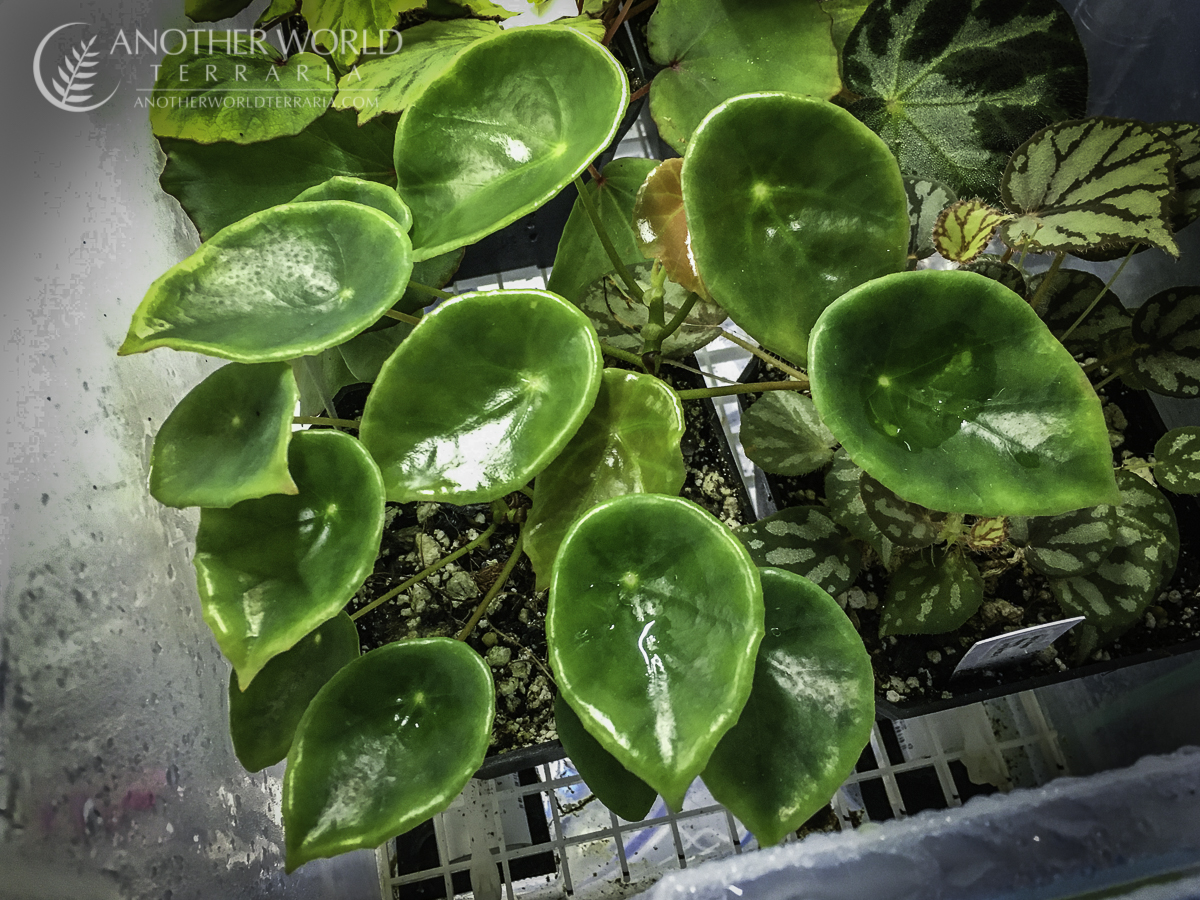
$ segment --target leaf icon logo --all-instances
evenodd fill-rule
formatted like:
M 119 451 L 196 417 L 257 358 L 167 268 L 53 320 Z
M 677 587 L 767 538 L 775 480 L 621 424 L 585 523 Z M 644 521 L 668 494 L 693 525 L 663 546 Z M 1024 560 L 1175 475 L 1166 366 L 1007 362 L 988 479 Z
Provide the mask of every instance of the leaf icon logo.
M 68 27 L 85 25 L 80 22 L 72 22 L 58 27 L 47 34 L 38 46 L 33 62 L 33 70 L 35 81 L 42 95 L 57 108 L 72 112 L 86 112 L 97 108 L 107 102 L 116 93 L 117 87 L 106 97 L 97 103 L 86 105 L 93 97 L 94 86 L 92 82 L 97 73 L 99 51 L 93 49 L 96 39 L 95 35 L 85 41 L 81 40 L 58 65 L 56 76 L 51 78 L 48 88 L 42 73 L 42 57 L 47 44 L 58 33 Z

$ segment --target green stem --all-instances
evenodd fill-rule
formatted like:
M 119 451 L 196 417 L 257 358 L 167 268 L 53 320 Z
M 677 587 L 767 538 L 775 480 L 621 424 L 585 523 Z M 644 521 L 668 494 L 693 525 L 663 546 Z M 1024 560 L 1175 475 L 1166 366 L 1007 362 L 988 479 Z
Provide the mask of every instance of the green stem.
M 1101 367 L 1112 367 L 1133 357 L 1139 349 L 1143 349 L 1146 345 L 1136 344 L 1123 351 L 1102 359 L 1098 359 L 1082 367 L 1083 374 L 1088 374 Z M 1120 368 L 1115 374 L 1120 374 L 1124 372 L 1124 368 Z
M 1094 390 L 1098 391 L 1122 373 L 1118 372 L 1114 372 L 1094 386 Z
M 611 357 L 637 366 L 643 370 L 648 371 L 641 357 L 631 352 L 623 350 L 601 342 L 601 349 L 604 354 Z
M 1120 265 L 1091 303 L 1079 316 L 1060 338 L 1060 342 L 1064 342 L 1071 334 L 1086 318 L 1098 304 L 1121 273 L 1139 245 L 1135 243 L 1131 247 Z
M 668 323 L 664 326 L 661 340 L 664 341 L 677 331 L 682 325 L 700 298 L 695 292 L 689 292 L 687 297 Z
M 452 562 L 486 542 L 496 530 L 498 524 L 494 523 L 481 533 L 477 538 L 418 573 L 366 606 L 350 615 L 351 620 L 357 620 L 372 610 L 415 585 L 448 564 Z
M 768 382 L 710 388 L 681 390 L 677 392 L 681 400 L 689 400 L 713 398 L 748 393 L 755 393 L 780 390 L 789 390 L 798 391 L 807 389 L 809 385 L 807 379 L 799 381 Z
M 580 200 L 614 268 L 632 295 L 640 302 L 644 302 L 644 293 L 633 277 L 631 273 L 618 254 L 593 202 L 586 190 L 581 178 L 577 177 L 573 180 Z
M 807 386 L 808 378 L 806 374 L 790 366 L 781 360 L 764 352 L 757 346 L 745 341 L 733 334 L 723 329 L 721 331 L 722 336 L 783 372 L 795 378 L 803 380 Z
M 1065 251 L 1059 251 L 1056 255 L 1051 265 L 1045 274 L 1034 295 L 1028 302 L 1041 319 L 1044 317 L 1044 310 L 1039 307 L 1039 303 L 1046 292 L 1050 283 L 1060 268 L 1066 257 Z
M 439 289 L 409 280 L 408 287 L 429 295 L 443 299 L 449 299 L 457 295 Z
M 321 417 L 295 416 L 292 423 L 299 425 L 320 425 L 346 429 L 353 429 L 358 430 L 361 426 L 359 421 L 336 418 Z
M 491 602 L 503 588 L 523 551 L 523 531 L 518 534 L 512 553 L 506 562 L 499 576 L 477 607 L 469 620 L 455 638 L 460 641 L 465 641 L 474 629 L 478 621 L 482 618 Z
M 1134 464 L 1123 463 L 1121 467 L 1127 470 L 1132 471 L 1143 469 L 1149 469 L 1154 467 L 1157 461 L 1152 461 L 1150 462 L 1142 462 Z
M 384 311 L 383 315 L 390 318 L 413 325 L 417 325 L 421 322 L 421 318 L 389 309 Z

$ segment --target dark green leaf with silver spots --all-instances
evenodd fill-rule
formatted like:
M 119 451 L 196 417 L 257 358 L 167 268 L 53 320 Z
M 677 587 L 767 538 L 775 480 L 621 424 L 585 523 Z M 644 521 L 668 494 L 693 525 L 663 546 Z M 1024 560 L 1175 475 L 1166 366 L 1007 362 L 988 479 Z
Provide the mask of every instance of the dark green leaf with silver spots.
M 1030 280 L 1030 297 L 1040 291 L 1036 309 L 1052 332 L 1074 354 L 1083 353 L 1095 356 L 1108 336 L 1128 329 L 1133 318 L 1111 289 L 1103 295 L 1079 325 L 1064 338 L 1068 330 L 1093 303 L 1104 289 L 1104 281 L 1093 273 L 1077 270 L 1059 269 L 1049 286 L 1042 287 L 1048 273 L 1039 273 Z
M 1009 520 L 1009 536 L 1013 543 L 1025 548 L 1024 558 L 1036 571 L 1051 578 L 1065 578 L 1088 574 L 1094 571 L 1111 552 L 1117 540 L 1117 522 L 1116 507 L 1109 505 L 1102 505 L 1047 517 L 1014 517 Z
M 861 568 L 862 550 L 851 535 L 831 519 L 825 510 L 813 505 L 788 508 L 752 524 L 735 529 L 735 533 L 747 548 L 756 565 L 782 568 L 813 581 L 833 597 L 852 586 Z
M 1187 398 L 1200 396 L 1200 287 L 1179 287 L 1166 290 L 1149 298 L 1134 314 L 1131 333 L 1139 345 L 1133 357 L 1135 372 L 1149 390 L 1169 396 Z
M 924 553 L 906 560 L 893 574 L 888 588 L 880 622 L 880 635 L 911 634 L 935 634 L 957 629 L 975 613 L 983 600 L 983 584 L 979 571 L 970 559 L 957 553 L 946 554 L 935 550 L 932 554 Z
M 867 515 L 885 537 L 897 545 L 912 548 L 920 548 L 932 545 L 940 535 L 946 519 L 946 514 L 933 511 L 915 503 L 904 500 L 864 471 L 860 480 L 860 491 Z
M 810 398 L 793 391 L 773 391 L 765 394 L 742 416 L 740 436 L 747 456 L 765 471 L 776 474 L 791 476 L 803 475 L 825 466 L 831 461 L 837 440 L 821 421 Z
M 1164 487 L 1176 493 L 1191 494 L 1200 493 L 1200 427 L 1189 426 L 1170 430 L 1157 442 L 1154 452 L 1156 459 L 1154 474 L 1158 482 Z
M 903 180 L 908 202 L 908 212 L 911 228 L 909 251 L 909 258 L 924 259 L 932 255 L 935 251 L 932 237 L 933 229 L 942 211 L 958 199 L 952 191 L 941 183 L 933 180 L 905 175 Z
M 864 471 L 852 461 L 844 449 L 839 448 L 835 453 L 824 483 L 826 502 L 829 508 L 831 518 L 854 536 L 871 546 L 889 569 L 894 548 L 894 544 L 881 533 L 867 513 L 860 489 L 860 479 Z
M 1000 256 L 985 254 L 962 268 L 967 271 L 982 275 L 1005 286 L 1023 298 L 1027 298 L 1030 294 L 1025 275 L 1020 269 L 1008 262 L 1003 262 Z

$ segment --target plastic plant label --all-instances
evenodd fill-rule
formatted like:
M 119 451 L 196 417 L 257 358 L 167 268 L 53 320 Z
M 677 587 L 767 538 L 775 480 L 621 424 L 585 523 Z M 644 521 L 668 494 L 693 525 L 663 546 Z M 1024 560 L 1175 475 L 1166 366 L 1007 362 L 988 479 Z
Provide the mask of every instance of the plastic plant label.
M 1028 627 L 978 641 L 967 650 L 953 672 L 951 678 L 970 672 L 997 668 L 1018 663 L 1049 647 L 1057 639 L 1085 619 L 1081 615 L 1073 618 Z

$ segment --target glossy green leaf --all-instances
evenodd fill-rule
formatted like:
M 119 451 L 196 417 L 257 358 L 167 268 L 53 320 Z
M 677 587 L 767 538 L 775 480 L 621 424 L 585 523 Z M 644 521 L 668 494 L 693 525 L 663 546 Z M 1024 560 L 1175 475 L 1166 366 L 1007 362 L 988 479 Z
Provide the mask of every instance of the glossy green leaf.
M 537 477 L 533 502 L 524 528 L 525 550 L 537 574 L 537 587 L 540 591 L 549 585 L 551 570 L 564 534 L 581 514 L 604 500 L 630 493 L 679 494 L 685 474 L 680 442 L 684 431 L 683 407 L 676 393 L 661 380 L 652 376 L 605 368 L 595 403 L 577 432 L 557 457 Z
M 419 499 L 465 504 L 495 500 L 523 486 L 552 460 L 575 434 L 596 399 L 601 376 L 600 345 L 585 315 L 548 291 L 518 290 L 468 293 L 448 301 L 426 316 L 386 362 L 366 403 L 360 437 L 382 470 L 389 500 L 402 502 Z
M 684 199 L 698 270 L 713 299 L 756 340 L 798 364 L 806 360 L 809 331 L 823 309 L 844 292 L 866 280 L 905 268 L 910 229 L 905 191 L 895 162 L 881 142 L 847 112 L 823 101 L 784 93 L 738 97 L 716 108 L 690 140 L 682 177 Z
M 252 0 L 185 0 L 185 15 L 194 22 L 202 22 L 219 21 L 233 16 L 249 5 Z
M 356 109 L 360 125 L 383 113 L 403 111 L 438 76 L 446 70 L 458 54 L 477 41 L 500 34 L 500 26 L 492 22 L 469 19 L 430 21 L 404 30 L 402 46 L 398 52 L 365 62 L 342 76 L 338 83 L 338 93 L 333 104 L 336 109 Z
M 593 737 L 628 769 L 660 793 L 673 809 L 679 809 L 688 786 L 703 770 L 720 737 L 734 724 L 750 692 L 756 651 L 763 634 L 763 607 L 759 574 L 741 543 L 716 519 L 689 501 L 661 495 L 631 494 L 602 503 L 585 513 L 565 536 L 553 572 L 546 619 L 549 655 L 559 689 Z
M 1188 426 L 1169 430 L 1156 444 L 1154 452 L 1156 459 L 1154 471 L 1155 478 L 1162 486 L 1175 493 L 1190 494 L 1200 493 L 1200 427 Z
M 577 301 L 577 305 L 587 314 L 604 343 L 629 352 L 641 354 L 645 344 L 642 331 L 649 319 L 649 306 L 636 298 L 627 290 L 622 279 L 613 273 L 594 282 Z M 719 337 L 721 325 L 727 317 L 720 305 L 700 299 L 696 302 L 678 330 L 662 341 L 662 353 L 669 358 L 684 358 Z M 687 299 L 689 291 L 674 282 L 664 282 L 664 317 L 669 321 Z M 643 262 L 630 267 L 631 274 L 645 292 L 651 285 L 651 263 Z
M 282 802 L 288 872 L 313 859 L 332 856 L 355 849 L 374 848 L 447 808 L 485 759 L 496 703 L 489 665 L 465 643 L 441 637 L 389 643 L 349 663 L 322 688 L 305 712 L 288 755 Z
M 164 191 L 177 198 L 197 228 L 203 241 L 223 228 L 251 214 L 291 200 L 304 189 L 323 182 L 335 175 L 350 175 L 391 185 L 395 184 L 392 156 L 394 125 L 385 119 L 357 129 L 353 113 L 330 111 L 319 118 L 300 134 L 250 145 L 240 145 L 227 142 L 208 145 L 185 140 L 160 139 L 168 160 L 159 181 Z
M 810 371 L 812 395 L 821 417 L 858 465 L 906 500 L 935 510 L 982 515 L 1046 515 L 1116 501 L 1108 433 L 1098 398 L 1077 363 L 1024 301 L 997 283 L 971 272 L 930 270 L 890 275 L 851 291 L 826 311 L 812 333 Z
M 852 461 L 844 448 L 839 448 L 835 453 L 824 483 L 826 500 L 829 507 L 830 517 L 853 535 L 873 548 L 889 569 L 894 546 L 879 530 L 867 513 L 861 491 L 861 477 L 864 471 Z
M 271 0 L 270 4 L 259 16 L 255 23 L 255 27 L 265 29 L 272 27 L 284 19 L 300 13 L 301 0 Z
M 401 13 L 424 8 L 427 0 L 302 0 L 301 11 L 318 46 L 329 52 L 342 70 L 348 69 L 364 51 L 384 47 L 395 37 L 388 32 L 397 25 Z
M 285 62 L 265 52 L 199 54 L 187 50 L 162 60 L 150 100 L 150 120 L 154 133 L 161 137 L 185 139 L 205 143 L 226 141 L 247 144 L 298 134 L 323 114 L 337 90 L 326 61 L 313 53 L 296 53 Z
M 291 202 L 295 203 L 328 200 L 345 200 L 374 208 L 384 213 L 395 220 L 403 231 L 408 232 L 412 226 L 412 216 L 407 207 L 393 189 L 379 183 L 350 176 L 334 176 L 328 180 L 305 190 L 296 196 Z
M 674 158 L 660 163 L 651 173 L 638 191 L 633 213 L 635 235 L 644 256 L 648 259 L 658 259 L 666 272 L 668 278 L 685 288 L 702 296 L 708 295 L 696 271 L 683 203 L 680 179 L 682 159 Z
M 1200 395 L 1200 287 L 1177 287 L 1163 291 L 1149 298 L 1133 315 L 1132 335 L 1138 344 L 1133 359 L 1136 373 L 1142 383 L 1152 391 L 1170 396 L 1188 398 Z
M 1024 548 L 1024 558 L 1036 571 L 1051 578 L 1072 577 L 1092 573 L 1111 552 L 1117 540 L 1117 524 L 1116 507 L 1109 505 L 1094 507 L 1072 511 L 1049 517 L 1012 517 L 1009 521 L 1009 536 L 1013 543 Z
M 811 399 L 795 391 L 772 391 L 765 394 L 742 415 L 740 435 L 747 457 L 767 472 L 792 476 L 803 475 L 825 466 L 831 461 L 837 440 L 822 422 Z
M 340 612 L 307 635 L 290 649 L 270 660 L 245 692 L 239 689 L 236 676 L 231 672 L 228 692 L 230 733 L 236 755 L 244 768 L 253 773 L 284 759 L 292 743 L 297 726 L 309 704 L 323 685 L 344 666 L 360 655 L 359 638 L 355 625 L 345 612 Z
M 1168 219 L 1173 189 L 1173 167 L 1179 151 L 1173 142 L 1151 127 L 1138 121 L 1098 117 L 1057 123 L 1036 133 L 1014 153 L 1003 175 L 1001 196 L 1016 218 L 1004 225 L 1001 235 L 1009 246 L 1034 250 L 1071 251 L 1140 242 L 1152 244 L 1178 256 Z
M 228 509 L 202 509 L 197 534 L 195 564 L 203 614 L 226 658 L 232 663 L 242 689 L 246 689 L 270 659 L 285 651 L 341 609 L 370 574 L 379 551 L 383 520 L 383 489 L 378 470 L 360 444 L 347 435 L 331 431 L 296 432 L 289 446 L 289 468 L 299 490 L 297 496 L 275 495 L 244 501 Z
M 914 634 L 937 634 L 957 629 L 976 612 L 983 600 L 983 581 L 972 559 L 955 552 L 946 553 L 936 548 L 908 559 L 893 572 L 880 619 L 879 635 Z
M 172 507 L 228 507 L 243 500 L 278 493 L 294 494 L 298 490 L 288 472 L 287 458 L 293 415 L 299 392 L 288 366 L 284 362 L 251 366 L 235 363 L 217 369 L 187 394 L 167 417 L 155 438 L 150 461 L 149 491 L 159 502 Z
M 541 206 L 575 178 L 614 137 L 628 103 L 629 89 L 624 70 L 603 46 L 571 29 L 539 29 L 517 28 L 470 46 L 410 104 L 398 127 L 394 150 L 399 192 L 413 212 L 415 259 L 426 259 L 477 241 Z M 510 77 L 518 69 L 522 77 Z
M 835 602 L 810 581 L 788 572 L 770 568 L 761 570 L 767 632 L 759 648 L 752 693 L 737 723 L 722 739 L 701 777 L 716 799 L 724 805 L 755 834 L 761 847 L 775 844 L 804 823 L 828 801 L 849 775 L 869 740 L 874 717 L 874 680 L 870 658 L 856 630 Z
M 335 415 L 335 398 L 342 388 L 360 382 L 346 364 L 339 347 L 333 347 L 313 356 L 304 356 L 291 361 L 294 378 L 299 388 L 300 400 L 299 414 L 305 416 L 319 415 L 324 412 L 331 416 Z
M 870 4 L 870 0 L 822 0 L 821 7 L 824 12 L 829 15 L 832 21 L 833 41 L 840 55 L 851 32 L 861 18 L 866 9 Z
M 638 158 L 623 158 L 611 161 L 604 169 L 600 181 L 589 181 L 584 187 L 595 204 L 600 218 L 622 261 L 629 266 L 642 262 L 643 256 L 636 242 L 632 224 L 632 212 L 637 192 L 658 161 Z M 552 272 L 546 288 L 574 303 L 580 303 L 586 289 L 612 270 L 612 265 L 578 197 L 572 208 L 558 245 Z
M 378 377 L 383 365 L 405 338 L 411 333 L 413 326 L 403 323 L 397 323 L 396 327 L 365 332 L 336 348 L 356 382 L 374 382 Z
M 933 229 L 943 210 L 958 199 L 949 188 L 939 182 L 911 176 L 904 176 L 903 181 L 907 197 L 910 226 L 909 257 L 923 260 L 935 252 L 933 241 Z
M 441 289 L 451 282 L 465 256 L 465 249 L 460 248 L 435 257 L 415 262 L 410 281 L 426 286 Z M 431 305 L 431 297 L 427 292 L 410 287 L 406 291 L 403 300 L 396 308 L 403 312 L 415 313 L 423 308 Z
M 753 561 L 760 567 L 776 567 L 804 577 L 834 597 L 852 586 L 861 568 L 862 551 L 860 545 L 821 508 L 812 506 L 798 506 L 787 508 L 754 523 L 737 528 L 734 532 L 747 548 Z
M 345 341 L 373 323 L 402 296 L 411 272 L 410 241 L 394 220 L 379 211 L 350 202 L 335 200 L 277 206 L 227 227 L 153 283 L 133 317 L 129 333 L 117 353 L 127 355 L 163 347 L 198 352 L 242 362 L 270 362 L 311 354 Z
M 1163 583 L 1171 576 L 1179 547 L 1179 535 L 1171 506 L 1160 492 L 1137 474 L 1127 471 L 1117 471 L 1117 479 L 1121 492 L 1121 503 L 1116 507 L 1117 526 L 1115 547 L 1093 572 L 1083 576 L 1049 581 L 1050 588 L 1056 600 L 1068 615 L 1083 615 L 1099 632 L 1102 640 L 1111 640 L 1139 620 Z
M 590 791 L 610 810 L 626 821 L 638 822 L 644 819 L 650 811 L 658 795 L 656 791 L 628 770 L 590 735 L 563 696 L 558 694 L 554 706 L 556 730 L 565 752 Z
M 1091 273 L 1077 270 L 1060 269 L 1053 277 L 1053 281 L 1043 289 L 1047 273 L 1042 273 L 1031 277 L 1029 285 L 1029 296 L 1038 295 L 1038 311 L 1050 329 L 1072 353 L 1096 354 L 1107 337 L 1115 333 L 1129 330 L 1132 317 L 1112 290 L 1105 291 L 1104 280 Z M 1068 331 L 1089 307 L 1093 308 L 1078 326 L 1067 335 Z
M 1088 85 L 1085 53 L 1071 20 L 1056 0 L 1015 0 L 1006 4 L 982 0 L 881 0 L 870 5 L 848 39 L 843 56 L 843 74 L 848 89 L 863 97 L 852 107 L 855 114 L 886 141 L 905 173 L 944 182 L 960 197 L 978 197 L 993 203 L 999 194 L 999 176 L 1011 152 L 1038 129 L 1056 121 L 1083 115 Z
M 860 490 L 867 515 L 886 538 L 898 546 L 917 548 L 928 547 L 938 540 L 946 521 L 945 514 L 932 511 L 920 505 L 903 500 L 884 485 L 864 471 L 860 481 Z
M 943 258 L 962 264 L 971 263 L 983 254 L 996 231 L 1009 217 L 979 200 L 956 201 L 944 210 L 935 224 L 933 232 L 933 243 L 936 250 Z
M 720 103 L 740 94 L 768 91 L 784 91 L 828 100 L 841 89 L 836 48 L 833 43 L 830 19 L 817 0 L 763 0 L 732 3 L 727 0 L 660 0 L 646 31 L 652 60 L 664 68 L 654 78 L 650 94 L 651 113 L 663 139 L 681 153 L 704 117 Z

